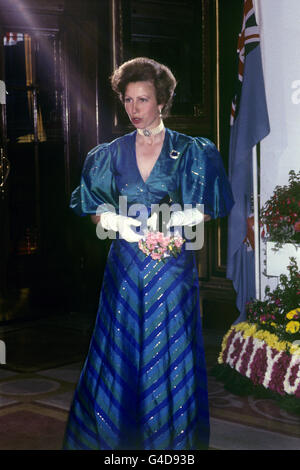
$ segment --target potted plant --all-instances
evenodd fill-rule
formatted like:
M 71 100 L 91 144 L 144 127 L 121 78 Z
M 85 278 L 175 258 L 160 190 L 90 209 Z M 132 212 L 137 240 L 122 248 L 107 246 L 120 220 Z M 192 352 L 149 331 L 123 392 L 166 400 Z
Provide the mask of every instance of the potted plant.
M 260 300 L 254 299 L 246 305 L 247 319 L 249 323 L 256 324 L 258 330 L 263 329 L 277 336 L 279 341 L 286 341 L 292 343 L 298 340 L 300 345 L 300 273 L 295 258 L 291 258 L 290 263 L 287 268 L 289 275 L 281 274 L 279 278 L 279 282 L 277 286 L 272 292 L 268 285 L 265 290 L 265 300 Z
M 292 258 L 288 267 L 289 276 L 281 275 L 279 283 L 275 290 L 271 291 L 268 286 L 265 291 L 265 300 L 262 301 L 255 299 L 247 304 L 247 320 L 232 326 L 223 338 L 221 350 L 218 359 L 218 364 L 211 372 L 226 385 L 224 386 L 233 393 L 242 394 L 252 394 L 274 398 L 285 408 L 295 412 L 300 412 L 300 275 L 296 260 Z
M 280 186 L 276 186 L 272 196 L 265 203 L 261 210 L 260 217 L 260 223 L 263 228 L 261 236 L 266 243 L 266 260 L 267 258 L 266 274 L 272 276 L 278 276 L 283 273 L 287 273 L 286 267 L 290 257 L 295 257 L 300 264 L 300 170 L 297 174 L 293 169 L 289 173 L 288 185 Z

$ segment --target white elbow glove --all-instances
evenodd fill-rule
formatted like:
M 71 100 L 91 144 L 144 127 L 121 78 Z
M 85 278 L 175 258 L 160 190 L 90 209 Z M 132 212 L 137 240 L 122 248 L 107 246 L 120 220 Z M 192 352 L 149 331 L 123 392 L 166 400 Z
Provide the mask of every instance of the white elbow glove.
M 195 208 L 190 208 L 192 209 L 187 209 L 183 211 L 176 211 L 172 213 L 169 221 L 166 226 L 167 231 L 171 226 L 192 226 L 196 225 L 204 220 L 204 214 L 199 211 L 199 210 Z M 153 231 L 157 230 L 157 223 L 158 217 L 157 213 L 153 213 L 147 220 L 147 225 L 149 229 Z
M 141 225 L 141 221 L 137 220 L 133 218 L 120 215 L 108 211 L 101 214 L 100 223 L 103 228 L 107 230 L 112 230 L 119 233 L 121 238 L 129 242 L 138 242 L 142 237 L 142 235 L 137 233 L 131 226 L 137 227 Z
M 192 208 L 190 209 L 186 209 L 182 211 L 176 211 L 172 213 L 169 221 L 166 226 L 167 230 L 168 229 L 172 226 L 190 226 L 190 227 L 198 224 L 204 220 L 204 214 L 200 212 L 197 208 Z

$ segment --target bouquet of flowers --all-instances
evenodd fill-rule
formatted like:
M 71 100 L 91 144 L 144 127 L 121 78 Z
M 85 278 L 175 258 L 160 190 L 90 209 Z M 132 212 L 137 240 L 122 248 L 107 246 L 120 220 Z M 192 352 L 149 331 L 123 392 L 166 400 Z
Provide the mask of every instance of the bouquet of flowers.
M 248 303 L 246 307 L 247 312 L 247 316 L 249 323 L 255 323 L 261 329 L 266 330 L 276 335 L 280 340 L 292 342 L 300 340 L 300 273 L 295 258 L 291 257 L 288 268 L 289 272 L 289 277 L 283 274 L 280 277 L 280 281 L 277 287 L 271 292 L 269 286 L 266 287 L 265 292 L 266 300 L 262 301 L 258 300 L 254 300 Z
M 287 243 L 300 244 L 300 170 L 297 174 L 292 169 L 289 173 L 289 184 L 286 186 L 276 186 L 272 196 L 264 205 L 261 211 L 261 225 L 264 227 L 261 235 L 265 239 L 271 241 L 276 242 L 276 248 L 280 248 L 283 243 Z
M 139 241 L 139 246 L 140 250 L 148 256 L 150 255 L 152 259 L 156 260 L 160 260 L 164 261 L 165 257 L 175 256 L 176 258 L 179 254 L 182 246 L 185 241 L 180 235 L 169 236 L 165 236 L 162 232 L 155 232 L 149 231 L 145 237 Z

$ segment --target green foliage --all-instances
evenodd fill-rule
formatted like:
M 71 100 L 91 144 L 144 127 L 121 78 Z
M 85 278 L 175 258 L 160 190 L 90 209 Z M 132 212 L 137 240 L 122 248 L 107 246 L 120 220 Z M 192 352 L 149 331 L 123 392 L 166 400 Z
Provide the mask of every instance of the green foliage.
M 275 400 L 279 407 L 291 413 L 300 414 L 300 402 L 299 398 L 289 394 L 282 395 L 265 388 L 261 385 L 256 385 L 249 379 L 243 376 L 234 369 L 232 369 L 228 364 L 217 364 L 210 372 L 216 379 L 224 384 L 224 389 L 236 395 L 242 396 L 246 396 L 250 395 L 256 398 L 264 399 L 266 398 Z
M 297 174 L 294 170 L 289 171 L 289 184 L 284 186 L 276 186 L 272 196 L 264 205 L 260 214 L 261 224 L 264 228 L 262 235 L 266 240 L 276 242 L 276 247 L 279 248 L 284 243 L 300 244 L 300 170 Z
M 268 285 L 265 290 L 265 300 L 254 300 L 248 303 L 246 307 L 248 322 L 257 324 L 260 329 L 263 329 L 275 334 L 281 340 L 292 342 L 296 340 L 300 340 L 300 274 L 295 258 L 291 257 L 289 267 L 288 265 L 289 275 L 282 274 L 277 287 L 272 292 Z M 294 312 L 294 318 L 288 318 L 287 313 L 299 308 L 299 312 Z M 291 321 L 293 321 L 296 330 L 299 322 L 299 330 L 291 333 Z

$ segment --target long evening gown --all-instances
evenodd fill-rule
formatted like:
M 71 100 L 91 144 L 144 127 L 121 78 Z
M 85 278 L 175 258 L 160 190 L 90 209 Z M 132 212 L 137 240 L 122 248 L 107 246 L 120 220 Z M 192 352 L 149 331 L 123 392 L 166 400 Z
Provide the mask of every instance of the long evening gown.
M 117 238 L 111 244 L 104 275 L 98 311 L 87 357 L 75 392 L 64 439 L 63 449 L 111 449 L 192 450 L 209 448 L 209 417 L 206 370 L 200 319 L 198 275 L 194 252 L 183 248 L 179 256 L 166 258 L 164 262 L 147 257 L 136 244 Z M 217 149 L 208 139 L 191 137 L 166 129 L 162 151 L 147 180 L 143 181 L 136 162 L 135 147 L 136 131 L 119 138 L 110 143 L 102 144 L 89 152 L 85 162 L 80 185 L 72 194 L 71 207 L 78 215 L 95 214 L 99 205 L 110 204 L 118 211 L 119 196 L 127 196 L 128 207 L 135 203 L 144 204 L 148 209 L 168 196 L 173 203 L 186 204 L 204 204 L 204 212 L 214 218 L 227 215 L 233 204 L 232 193 Z

